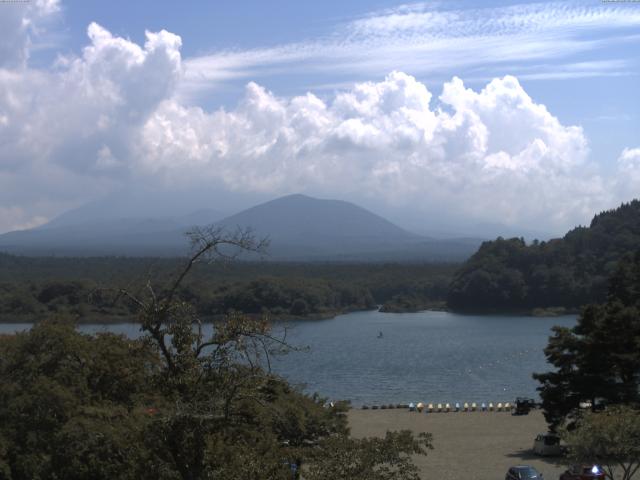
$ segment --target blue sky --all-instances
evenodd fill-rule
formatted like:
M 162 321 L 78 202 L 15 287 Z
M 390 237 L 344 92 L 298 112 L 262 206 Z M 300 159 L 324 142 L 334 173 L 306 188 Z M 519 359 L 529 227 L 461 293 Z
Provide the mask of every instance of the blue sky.
M 8 185 L 0 201 L 0 230 L 33 226 L 82 203 L 139 185 L 180 193 L 216 187 L 214 199 L 230 211 L 252 201 L 293 192 L 350 199 L 388 215 L 400 223 L 426 232 L 435 222 L 444 227 L 480 222 L 498 222 L 515 227 L 534 226 L 557 233 L 637 194 L 640 176 L 640 2 L 418 2 L 362 1 L 110 2 L 35 0 L 25 5 L 3 5 L 6 36 L 0 42 L 0 137 L 8 147 L 0 156 L 0 182 Z

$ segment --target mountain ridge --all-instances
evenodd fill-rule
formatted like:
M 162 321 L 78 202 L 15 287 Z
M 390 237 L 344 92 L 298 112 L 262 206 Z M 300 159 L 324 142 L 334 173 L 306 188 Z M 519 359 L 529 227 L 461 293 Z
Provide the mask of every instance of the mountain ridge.
M 213 224 L 231 229 L 251 227 L 256 236 L 270 238 L 269 258 L 276 260 L 348 260 L 363 261 L 375 259 L 387 261 L 416 259 L 425 260 L 460 260 L 471 254 L 480 241 L 465 239 L 448 241 L 429 238 L 407 231 L 384 218 L 358 205 L 343 200 L 319 199 L 300 194 L 293 194 L 267 201 L 223 218 L 215 218 L 213 211 L 205 210 L 180 217 L 154 218 L 93 218 L 86 220 L 84 211 L 76 222 L 72 213 L 39 228 L 0 235 L 0 250 L 10 253 L 47 255 L 56 254 L 68 256 L 118 255 L 133 256 L 173 256 L 186 253 L 188 243 L 184 235 L 189 227 L 200 224 Z M 211 221 L 197 222 L 207 215 Z

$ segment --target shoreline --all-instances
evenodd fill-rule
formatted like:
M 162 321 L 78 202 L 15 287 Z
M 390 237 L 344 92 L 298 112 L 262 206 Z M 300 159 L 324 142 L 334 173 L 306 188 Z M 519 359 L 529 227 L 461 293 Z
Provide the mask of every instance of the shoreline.
M 358 309 L 330 312 L 321 312 L 310 314 L 304 316 L 280 315 L 268 318 L 272 323 L 281 323 L 291 321 L 307 321 L 312 322 L 332 319 L 338 316 L 361 312 L 376 312 L 394 314 L 404 314 L 428 312 L 446 312 L 458 315 L 469 316 L 518 316 L 536 318 L 552 318 L 580 314 L 580 309 L 566 309 L 562 307 L 544 308 L 538 308 L 527 310 L 491 311 L 452 310 L 446 307 L 440 306 L 429 307 L 418 310 L 392 311 L 382 309 L 383 305 L 372 309 Z M 106 325 L 116 324 L 139 323 L 135 315 L 95 315 L 74 318 L 75 323 L 79 325 L 87 324 Z M 55 312 L 50 313 L 17 315 L 0 315 L 0 324 L 35 324 L 45 319 L 55 316 Z M 204 324 L 216 323 L 224 318 L 224 313 L 201 317 Z M 246 314 L 250 317 L 263 317 L 259 314 Z

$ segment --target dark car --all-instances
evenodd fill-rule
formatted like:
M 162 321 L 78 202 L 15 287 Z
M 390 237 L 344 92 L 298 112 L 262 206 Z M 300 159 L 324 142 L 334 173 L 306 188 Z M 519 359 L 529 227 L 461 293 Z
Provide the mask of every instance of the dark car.
M 544 478 L 542 474 L 538 472 L 535 468 L 527 465 L 520 465 L 509 468 L 504 480 L 538 480 Z
M 532 398 L 518 397 L 514 403 L 514 407 L 513 414 L 518 415 L 527 415 L 531 409 L 535 408 L 535 402 Z
M 603 470 L 596 465 L 586 465 L 574 465 L 572 466 L 560 476 L 560 480 L 605 480 L 605 474 Z

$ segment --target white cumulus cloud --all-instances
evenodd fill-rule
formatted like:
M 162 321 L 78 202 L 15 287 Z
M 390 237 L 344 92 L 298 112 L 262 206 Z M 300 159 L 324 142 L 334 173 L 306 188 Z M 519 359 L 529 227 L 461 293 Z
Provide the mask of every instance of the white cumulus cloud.
M 617 190 L 628 200 L 636 198 L 640 195 L 640 147 L 634 148 L 625 148 L 621 153 L 617 162 L 618 173 L 617 177 Z
M 311 94 L 280 98 L 259 84 L 250 81 L 236 107 L 210 111 L 180 102 L 179 87 L 184 78 L 180 37 L 167 31 L 147 32 L 144 46 L 116 36 L 94 22 L 87 28 L 89 43 L 78 56 L 61 57 L 52 69 L 36 69 L 0 60 L 0 122 L 0 231 L 38 223 L 69 207 L 118 188 L 137 188 L 141 183 L 188 188 L 215 185 L 227 191 L 275 195 L 298 192 L 395 206 L 413 211 L 512 224 L 532 224 L 538 229 L 563 230 L 630 193 L 629 187 L 601 175 L 588 160 L 589 145 L 581 127 L 562 124 L 544 105 L 535 102 L 512 75 L 494 79 L 479 91 L 467 88 L 458 77 L 444 83 L 441 92 L 433 92 L 411 75 L 396 70 L 377 81 L 362 82 L 324 98 Z M 620 171 L 638 172 L 637 149 L 623 151 L 619 163 Z
M 139 143 L 138 167 L 172 182 L 187 182 L 194 178 L 222 180 L 230 189 L 279 193 L 304 190 L 339 196 L 382 198 L 391 203 L 426 210 L 443 209 L 480 218 L 514 222 L 526 220 L 551 226 L 564 225 L 594 208 L 604 194 L 602 182 L 587 163 L 588 145 L 581 127 L 563 125 L 542 105 L 535 103 L 513 76 L 492 80 L 480 93 L 466 88 L 458 77 L 445 84 L 437 102 L 425 85 L 403 72 L 392 72 L 383 81 L 361 83 L 327 101 L 310 94 L 288 98 L 278 98 L 264 88 L 250 82 L 239 105 L 231 111 L 219 110 L 210 114 L 197 107 L 185 107 L 172 100 L 165 101 L 144 126 Z
M 0 153 L 0 205 L 10 205 L 16 202 L 33 207 L 23 209 L 27 212 L 39 206 L 33 216 L 51 215 L 57 208 L 42 210 L 43 200 L 60 208 L 78 203 L 83 198 L 105 192 L 127 175 L 132 143 L 141 127 L 164 99 L 171 96 L 181 75 L 180 37 L 165 31 L 146 34 L 147 40 L 143 47 L 114 35 L 93 22 L 88 28 L 89 43 L 79 56 L 60 58 L 54 69 L 31 69 L 28 65 L 0 69 L 0 143 L 3 147 Z M 0 231 L 9 228 L 16 222 L 0 219 Z M 0 65 L 7 65 L 6 58 L 0 57 Z M 22 222 L 27 224 L 33 220 L 25 217 Z

